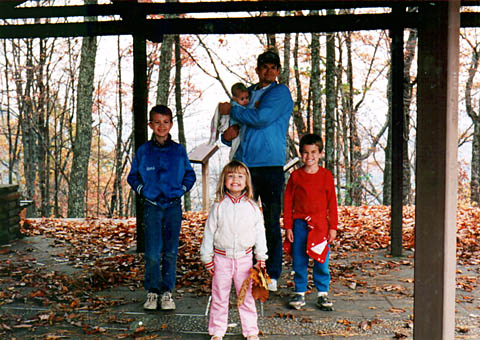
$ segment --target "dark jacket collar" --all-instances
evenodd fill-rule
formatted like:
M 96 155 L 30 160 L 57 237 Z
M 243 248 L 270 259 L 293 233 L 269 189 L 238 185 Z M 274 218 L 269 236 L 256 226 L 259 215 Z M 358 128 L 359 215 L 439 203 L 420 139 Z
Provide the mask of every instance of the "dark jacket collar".
M 155 136 L 153 133 L 151 140 L 153 144 L 154 145 L 158 147 L 163 148 L 169 146 L 172 142 L 171 136 L 169 133 L 168 136 L 164 143 L 159 143 L 155 137 Z

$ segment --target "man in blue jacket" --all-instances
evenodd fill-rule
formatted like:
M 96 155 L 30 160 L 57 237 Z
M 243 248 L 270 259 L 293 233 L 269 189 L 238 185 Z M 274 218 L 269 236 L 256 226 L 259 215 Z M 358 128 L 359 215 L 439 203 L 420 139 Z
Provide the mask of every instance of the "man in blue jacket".
M 144 286 L 148 293 L 143 309 L 150 310 L 156 310 L 160 304 L 161 310 L 172 310 L 176 308 L 172 295 L 174 289 L 176 276 L 176 265 L 182 216 L 181 203 L 181 197 L 194 186 L 196 176 L 183 146 L 173 141 L 169 133 L 173 125 L 172 112 L 167 106 L 158 105 L 151 108 L 148 126 L 153 130 L 153 138 L 139 147 L 133 159 L 127 181 L 133 189 L 144 199 L 145 205 L 145 273 Z
M 230 114 L 232 119 L 240 123 L 244 128 L 240 145 L 233 158 L 245 163 L 251 172 L 252 180 L 256 199 L 261 198 L 267 238 L 268 258 L 266 265 L 267 271 L 273 282 L 268 287 L 272 291 L 277 291 L 277 281 L 280 276 L 282 268 L 282 243 L 280 227 L 281 202 L 284 188 L 284 178 L 283 167 L 286 161 L 287 138 L 287 132 L 293 107 L 293 101 L 288 87 L 276 81 L 281 69 L 280 60 L 277 53 L 270 50 L 258 55 L 256 72 L 260 81 L 249 88 L 250 96 L 250 102 L 255 104 L 246 108 L 238 105 L 233 106 L 229 103 L 219 103 L 219 114 Z M 228 145 L 230 141 L 238 135 L 238 126 L 230 126 L 222 136 L 222 141 Z

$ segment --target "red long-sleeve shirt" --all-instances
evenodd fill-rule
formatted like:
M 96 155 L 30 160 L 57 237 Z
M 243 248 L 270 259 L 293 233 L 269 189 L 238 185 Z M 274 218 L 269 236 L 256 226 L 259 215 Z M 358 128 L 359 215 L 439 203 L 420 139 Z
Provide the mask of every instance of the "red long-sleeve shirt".
M 337 229 L 338 222 L 337 201 L 333 177 L 330 171 L 320 166 L 316 173 L 312 174 L 305 172 L 303 168 L 298 169 L 292 172 L 287 184 L 284 197 L 284 229 L 292 229 L 294 219 L 305 219 L 308 215 L 312 219 L 307 223 L 312 226 L 317 237 L 326 237 L 329 229 Z

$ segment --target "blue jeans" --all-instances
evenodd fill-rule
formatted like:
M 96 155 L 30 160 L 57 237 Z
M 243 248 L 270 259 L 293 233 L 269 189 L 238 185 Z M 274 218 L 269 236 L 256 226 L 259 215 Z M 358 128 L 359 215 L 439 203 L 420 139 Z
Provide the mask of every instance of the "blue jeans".
M 295 292 L 307 292 L 308 274 L 308 267 L 309 257 L 306 252 L 306 248 L 308 232 L 307 224 L 306 220 L 296 219 L 294 220 L 293 229 L 294 241 L 292 245 L 292 255 L 294 275 Z M 314 284 L 318 292 L 329 292 L 330 275 L 328 266 L 330 251 L 328 251 L 324 264 L 314 260 L 313 275 Z
M 181 205 L 181 200 L 176 200 L 163 209 L 147 202 L 145 204 L 145 275 L 144 286 L 147 291 L 157 291 L 161 293 L 168 291 L 172 292 L 175 286 L 176 274 L 176 265 L 182 216 Z
M 264 219 L 265 228 L 268 253 L 268 258 L 266 262 L 266 266 L 267 272 L 272 279 L 278 280 L 281 274 L 282 268 L 282 257 L 283 251 L 280 224 L 281 205 L 284 187 L 285 179 L 283 171 L 283 167 L 255 167 L 250 169 L 254 191 L 255 199 L 261 198 L 262 208 Z

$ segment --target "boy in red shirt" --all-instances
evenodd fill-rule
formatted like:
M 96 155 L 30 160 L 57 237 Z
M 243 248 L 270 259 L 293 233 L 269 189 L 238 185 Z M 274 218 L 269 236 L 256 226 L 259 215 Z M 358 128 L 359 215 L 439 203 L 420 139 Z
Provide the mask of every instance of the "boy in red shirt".
M 314 283 L 318 293 L 317 306 L 322 310 L 329 311 L 333 310 L 333 304 L 328 298 L 330 275 L 328 266 L 329 260 L 329 244 L 336 238 L 338 219 L 336 194 L 332 173 L 318 164 L 323 150 L 323 143 L 321 137 L 315 134 L 307 134 L 300 139 L 300 150 L 303 167 L 292 172 L 287 184 L 284 197 L 284 227 L 286 231 L 286 241 L 291 243 L 291 252 L 293 263 L 295 294 L 289 303 L 294 308 L 299 309 L 305 305 L 305 294 L 307 290 L 308 276 L 307 272 L 309 257 L 314 259 L 313 276 Z

